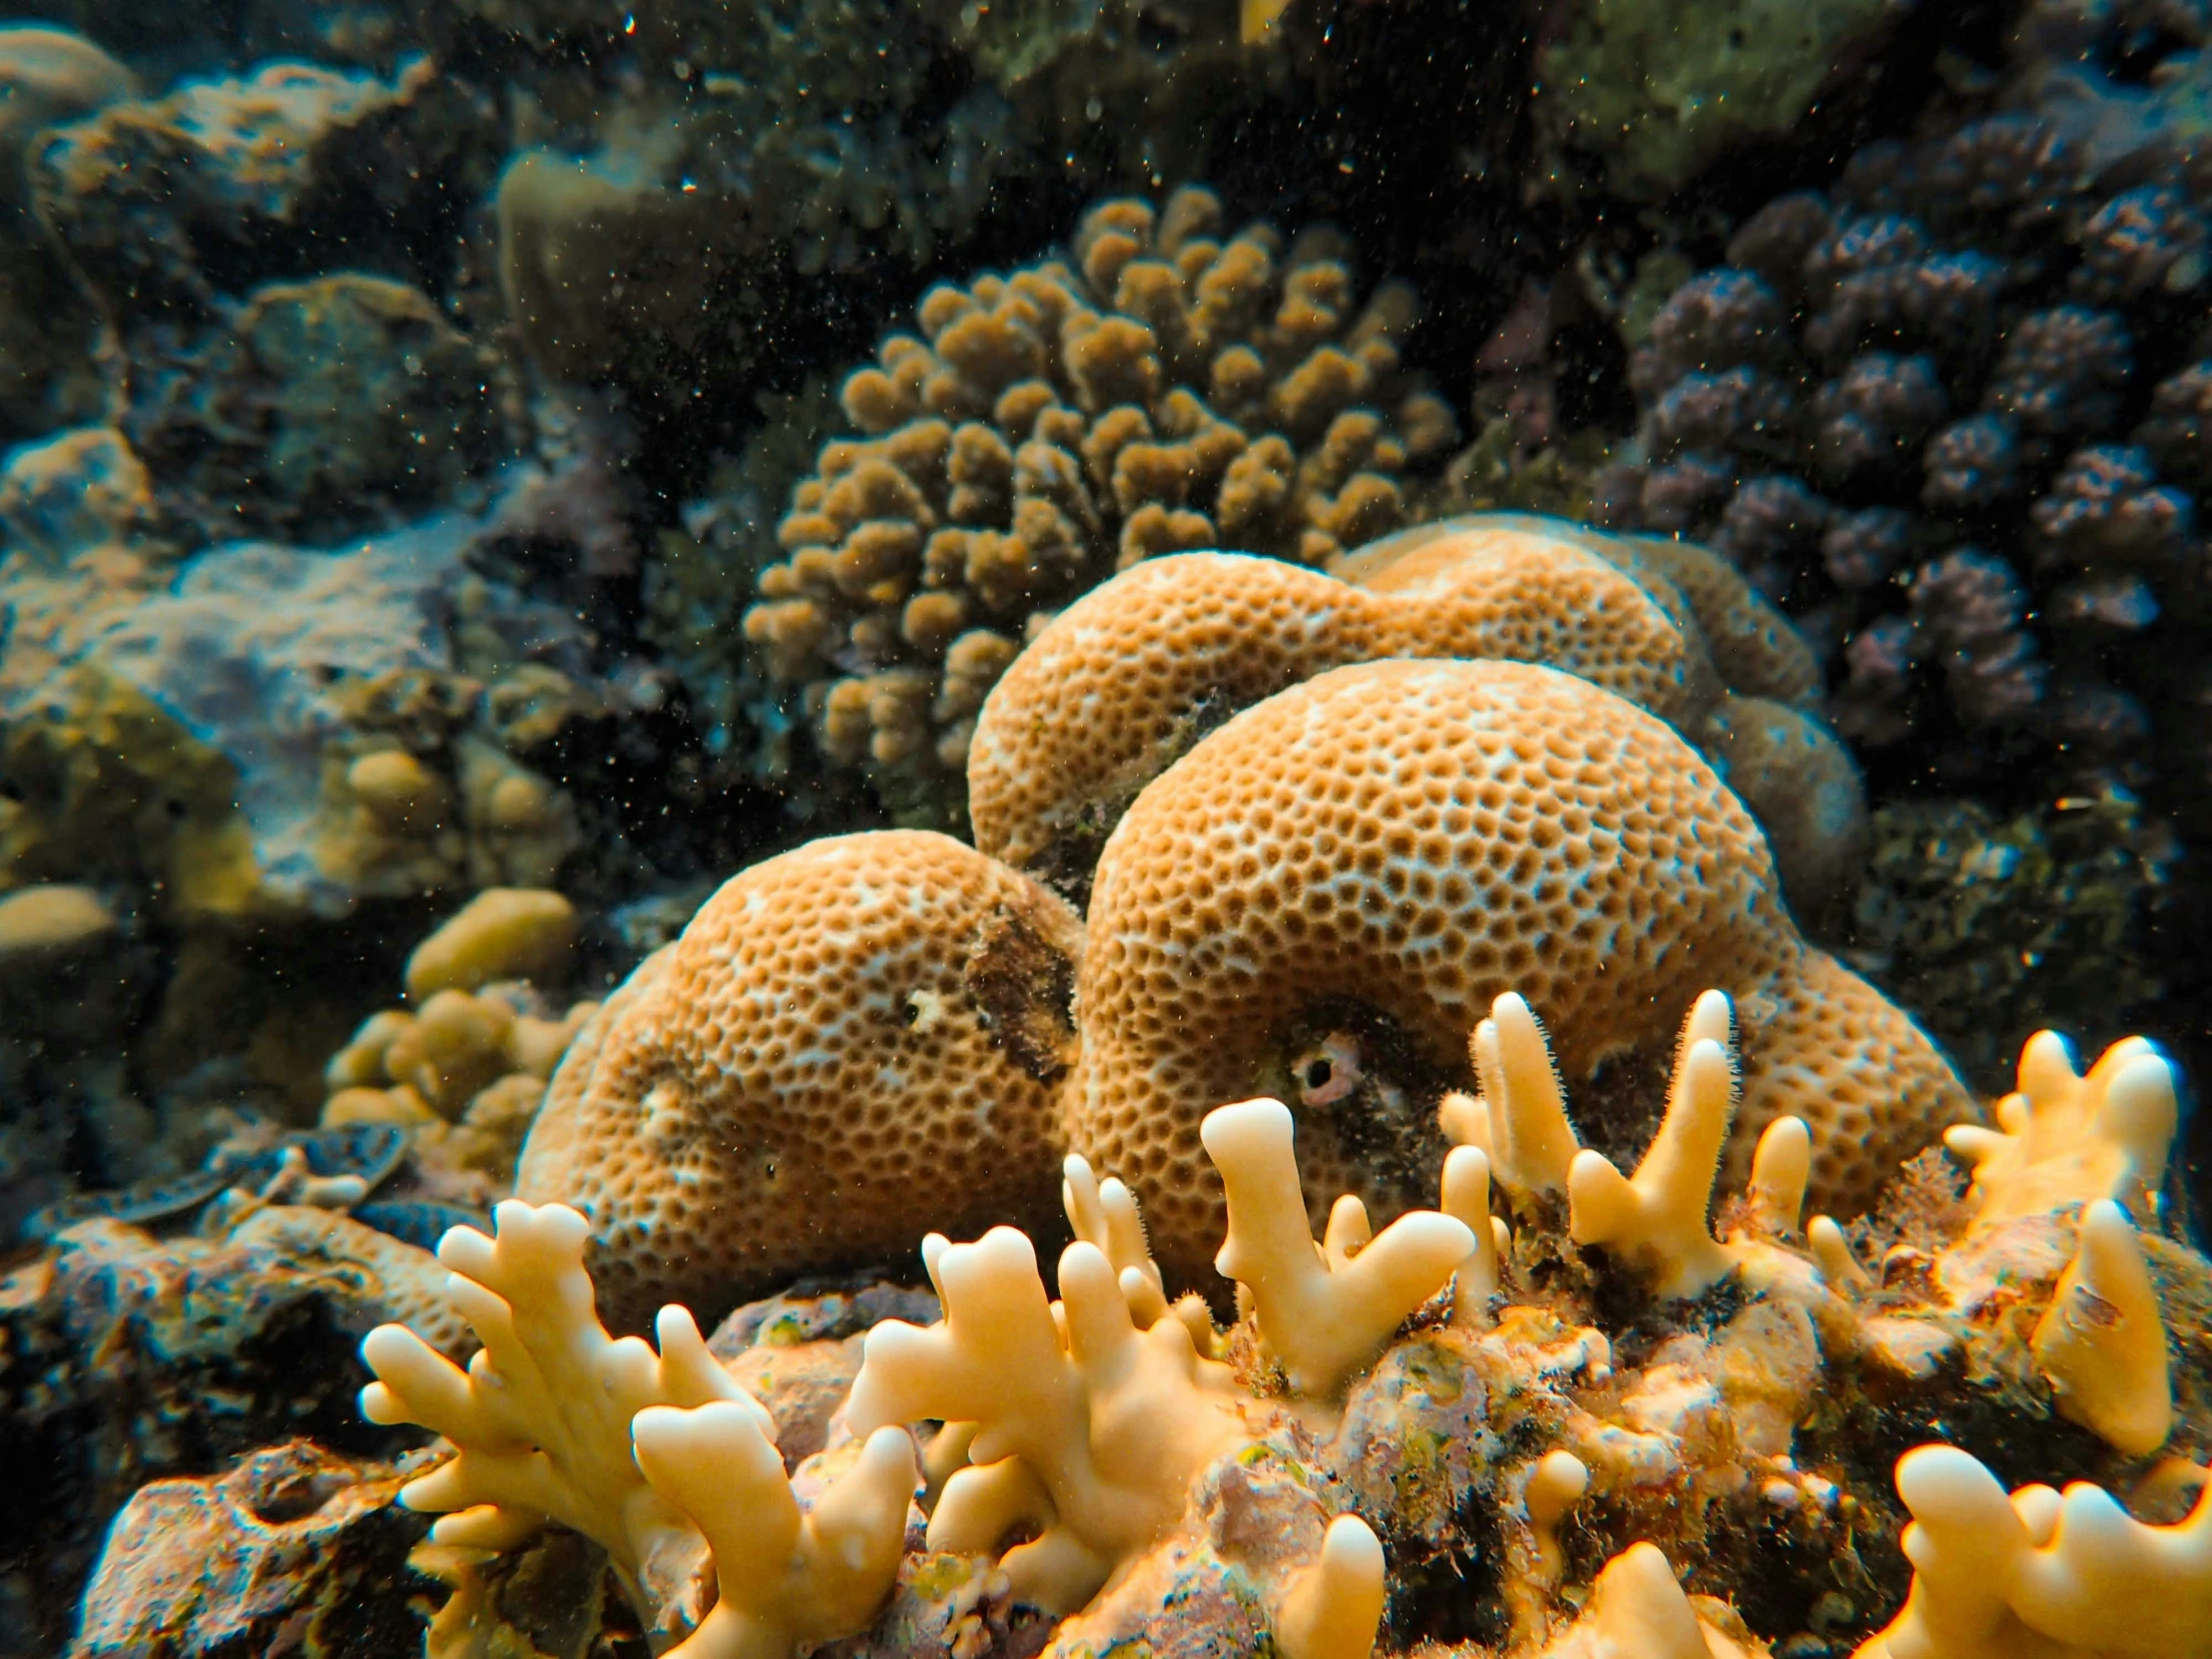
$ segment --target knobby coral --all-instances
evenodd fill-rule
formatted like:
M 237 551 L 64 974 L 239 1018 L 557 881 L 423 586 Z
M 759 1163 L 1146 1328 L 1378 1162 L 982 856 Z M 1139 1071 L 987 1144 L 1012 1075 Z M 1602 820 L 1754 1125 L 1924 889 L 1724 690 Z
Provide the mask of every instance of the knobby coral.
M 2184 169 L 2154 184 L 2104 184 L 2056 119 L 2014 111 L 1910 145 L 1884 141 L 1858 152 L 1831 193 L 1782 196 L 1737 230 L 1724 267 L 1696 274 L 1667 299 L 1634 363 L 1649 463 L 1609 486 L 1618 520 L 1697 534 L 1740 562 L 1761 586 L 1837 641 L 1838 722 L 1861 744 L 1890 747 L 1915 732 L 1915 755 L 1963 781 L 1989 777 L 1992 759 L 2035 755 L 2075 780 L 2149 777 L 2153 730 L 2180 740 L 2167 771 L 2196 769 L 2201 619 L 2191 597 L 2204 469 L 2200 315 L 2207 270 L 2205 200 Z
M 1449 411 L 1399 369 L 1398 346 L 1415 315 L 1410 290 L 1386 284 L 1362 304 L 1339 245 L 1317 234 L 1288 245 L 1267 226 L 1224 236 L 1218 200 L 1186 188 L 1157 212 L 1143 200 L 1111 200 L 1090 210 L 1066 260 L 929 290 L 915 310 L 920 335 L 894 332 L 842 388 L 843 410 L 864 435 L 828 444 L 778 531 L 787 558 L 765 570 L 744 631 L 778 680 L 801 687 L 828 756 L 924 783 L 959 775 L 976 711 L 1033 622 L 1123 565 L 1159 552 L 1226 544 L 1312 563 L 1397 526 L 1406 511 L 1397 476 L 1451 440 Z
M 1543 663 L 1594 683 L 1670 721 L 1709 756 L 1765 827 L 1796 902 L 1815 908 L 1840 885 L 1857 856 L 1865 817 L 1853 763 L 1817 716 L 1817 665 L 1796 632 L 1723 561 L 1685 544 L 1602 535 L 1562 521 L 1515 515 L 1473 515 L 1400 532 L 1333 561 L 1328 576 L 1279 562 L 1215 553 L 1186 553 L 1143 563 L 1086 595 L 1048 625 L 990 692 L 969 748 L 969 808 L 979 847 L 1066 885 L 1086 882 L 1100 846 L 1132 797 L 1183 752 L 1236 711 L 1329 668 L 1386 657 L 1479 657 Z

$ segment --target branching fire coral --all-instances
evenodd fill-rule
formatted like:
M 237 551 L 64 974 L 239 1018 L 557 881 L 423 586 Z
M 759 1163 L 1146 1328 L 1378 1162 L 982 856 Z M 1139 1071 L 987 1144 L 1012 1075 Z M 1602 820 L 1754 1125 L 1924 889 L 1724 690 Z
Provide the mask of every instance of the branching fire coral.
M 599 1542 L 653 1630 L 696 1621 L 698 1630 L 675 1650 L 689 1659 L 783 1659 L 799 1644 L 849 1635 L 874 1615 L 897 1569 L 915 1471 L 911 1442 L 899 1428 L 871 1435 L 854 1463 L 803 1517 L 774 1446 L 774 1419 L 709 1353 L 688 1313 L 672 1306 L 658 1321 L 659 1355 L 637 1338 L 611 1339 L 597 1321 L 583 1261 L 587 1224 L 573 1209 L 508 1202 L 498 1208 L 496 1238 L 456 1228 L 439 1247 L 452 1276 L 449 1293 L 485 1345 L 464 1373 L 400 1326 L 379 1327 L 362 1346 L 376 1381 L 363 1391 L 362 1410 L 374 1422 L 416 1421 L 450 1438 L 458 1454 L 403 1490 L 408 1506 L 442 1513 L 434 1534 L 443 1543 L 509 1548 L 552 1521 Z M 701 1535 L 712 1549 L 721 1598 L 701 1620 L 691 1579 Z
M 2020 1056 L 2017 1089 L 1996 1104 L 1997 1130 L 1962 1124 L 1944 1131 L 1945 1146 L 1972 1168 L 1976 1225 L 1984 1228 L 2050 1208 L 2055 1200 L 2115 1199 L 2156 1215 L 2167 1155 L 2179 1118 L 2172 1067 L 2148 1042 L 2138 1038 L 2113 1045 L 2085 1075 L 2076 1073 L 2064 1038 L 2048 1030 L 2031 1038 Z
M 932 1548 L 990 1552 L 1018 1525 L 1035 1535 L 1006 1552 L 1000 1563 L 1017 1595 L 1056 1612 L 1074 1612 L 1094 1595 L 1120 1560 L 1159 1539 L 1176 1523 L 1198 1470 L 1248 1431 L 1227 1369 L 1196 1354 L 1186 1325 L 1166 1318 L 1139 1332 L 1104 1252 L 1079 1241 L 1060 1258 L 1060 1311 L 1048 1304 L 1028 1238 L 1001 1227 L 970 1246 L 934 1239 L 925 1256 L 946 1314 L 927 1331 L 890 1321 L 869 1334 L 866 1360 L 844 1412 L 855 1431 L 929 1417 L 978 1425 L 965 1466 L 948 1479 L 929 1525 Z
M 2017 1196 L 2007 1233 L 1958 1205 L 1868 1222 L 1870 1243 L 1905 1232 L 1869 1276 L 1825 1217 L 1797 1232 L 1813 1142 L 1796 1119 L 1769 1129 L 1721 1240 L 1710 1217 L 1729 1102 L 1731 1009 L 1711 992 L 1688 1015 L 1665 1119 L 1633 1178 L 1580 1146 L 1532 1008 L 1501 994 L 1472 1040 L 1484 1094 L 1446 1100 L 1444 1122 L 1475 1139 L 1444 1162 L 1442 1210 L 1405 1217 L 1371 1239 L 1355 1200 L 1314 1240 L 1287 1107 L 1257 1100 L 1211 1113 L 1203 1137 L 1231 1193 L 1222 1269 L 1238 1279 L 1245 1319 L 1224 1339 L 1195 1299 L 1171 1307 L 1130 1186 L 1070 1157 L 1062 1193 L 1074 1232 L 1050 1301 L 1029 1238 L 1011 1228 L 922 1248 L 942 1319 L 875 1324 L 829 1447 L 788 1480 L 759 1406 L 707 1352 L 681 1309 L 661 1316 L 661 1351 L 607 1337 L 592 1317 L 582 1217 L 560 1207 L 502 1206 L 497 1240 L 457 1231 L 443 1252 L 486 1351 L 465 1375 L 391 1327 L 368 1340 L 370 1414 L 442 1428 L 458 1453 L 407 1489 L 412 1504 L 451 1510 L 438 1535 L 505 1548 L 551 1518 L 601 1540 L 664 1637 L 698 1627 L 680 1652 L 771 1659 L 841 1632 L 872 1656 L 924 1642 L 939 1557 L 970 1557 L 986 1594 L 1062 1619 L 1066 1647 L 1139 1638 L 1159 1647 L 1265 1629 L 1290 1659 L 1364 1659 L 1379 1639 L 1411 1646 L 1427 1631 L 1413 1585 L 1431 1552 L 1461 1547 L 1464 1514 L 1494 1515 L 1504 1577 L 1453 1593 L 1496 1598 L 1500 1649 L 1540 1659 L 1758 1659 L 1781 1629 L 1692 1590 L 1732 1583 L 1730 1562 L 1764 1561 L 1759 1618 L 1812 1597 L 1848 1538 L 1904 1609 L 1861 1659 L 1992 1659 L 1999 1653 L 2197 1659 L 2212 1608 L 2211 1498 L 2174 1526 L 2139 1523 L 2098 1487 L 2002 1489 L 1976 1460 L 2022 1420 L 2021 1316 L 2040 1314 L 2031 1347 L 2050 1403 L 2111 1443 L 2100 1469 L 2122 1476 L 2157 1442 L 2107 1384 L 2165 1351 L 2175 1297 L 2212 1305 L 2212 1268 L 2168 1244 L 2155 1282 L 2097 1160 L 2074 1158 Z M 1848 1448 L 1868 1412 L 1956 1423 L 1961 1445 L 1923 1447 L 1901 1463 L 1897 1488 L 1914 1520 L 1895 1571 L 1864 1532 L 1866 1510 L 1890 1501 L 1861 1482 Z M 935 1421 L 922 1558 L 902 1548 L 916 1469 L 905 1425 Z M 2167 1410 L 2202 1446 L 2208 1366 L 2187 1351 Z M 2088 1073 L 2104 1080 L 2142 1070 L 2146 1050 L 2128 1043 Z M 2050 1265 L 2041 1228 L 2078 1236 L 2074 1266 Z M 1946 1289 L 1993 1275 L 2011 1286 L 2003 1303 Z M 2130 1167 L 2156 1168 L 2166 1145 L 2145 1128 Z M 2104 1636 L 2118 1606 L 2141 1600 L 2157 1609 Z M 1488 1213 L 1492 1162 L 1516 1233 Z M 893 1638 L 864 1632 L 887 1596 Z M 2043 1089 L 2049 1042 L 2022 1062 Z M 1670 1559 L 1706 1563 L 1679 1584 Z
M 1347 1194 L 1334 1205 L 1318 1253 L 1313 1246 L 1292 1140 L 1293 1116 L 1280 1101 L 1256 1100 L 1211 1112 L 1201 1127 L 1202 1141 L 1226 1188 L 1227 1232 L 1215 1268 L 1249 1292 L 1260 1337 L 1281 1361 L 1294 1392 L 1327 1398 L 1373 1358 L 1406 1318 L 1437 1293 L 1476 1251 L 1476 1235 L 1468 1222 L 1432 1211 L 1407 1212 L 1375 1236 L 1362 1201 Z M 1486 1203 L 1479 1226 L 1488 1234 Z
M 2185 1519 L 2170 1527 L 2134 1521 L 2104 1489 L 2078 1482 L 2061 1493 L 2045 1485 L 2026 1485 L 2009 1493 L 1980 1461 L 1955 1447 L 1936 1445 L 1910 1451 L 1897 1466 L 1898 1493 L 1914 1516 L 1903 1545 L 1916 1570 L 1911 1595 L 1897 1619 L 1858 1652 L 1858 1659 L 2014 1659 L 2023 1654 L 2072 1659 L 2093 1655 L 2129 1659 L 2198 1659 L 2212 1633 L 2212 1485 Z

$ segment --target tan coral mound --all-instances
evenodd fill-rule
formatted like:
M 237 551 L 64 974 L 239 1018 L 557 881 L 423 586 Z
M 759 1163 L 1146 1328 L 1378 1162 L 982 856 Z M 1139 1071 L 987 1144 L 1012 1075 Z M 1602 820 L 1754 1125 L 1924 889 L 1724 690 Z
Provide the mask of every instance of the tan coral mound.
M 1218 1101 L 1273 1091 L 1297 1108 L 1307 1192 L 1316 1205 L 1350 1191 L 1393 1214 L 1429 1185 L 1441 1154 L 1423 1107 L 1465 1074 L 1464 1043 L 1496 994 L 1517 987 L 1557 1021 L 1561 1070 L 1579 1085 L 1607 1058 L 1664 1055 L 1700 986 L 1730 991 L 1740 1024 L 1743 1093 L 1728 1152 L 1738 1179 L 1765 1124 L 1793 1112 L 1813 1131 L 1818 1207 L 1848 1213 L 1863 1206 L 1897 1162 L 1973 1109 L 1964 1089 L 1923 1033 L 1867 983 L 1803 941 L 1783 906 L 1761 833 L 1714 773 L 1662 722 L 1581 680 L 1524 664 L 1396 662 L 1336 669 L 1245 712 L 1202 743 L 1143 792 L 1104 848 L 1091 900 L 1079 994 L 1084 1052 L 1066 1104 L 1071 1147 L 1149 1195 L 1156 1252 L 1173 1275 L 1198 1283 L 1224 1224 L 1220 1188 L 1201 1174 L 1199 1122 Z
M 1397 343 L 1414 318 L 1410 290 L 1388 284 L 1361 305 L 1349 268 L 1331 240 L 1314 236 L 1288 246 L 1267 226 L 1222 236 L 1220 203 L 1206 191 L 1182 189 L 1159 214 L 1141 199 L 1103 202 L 1084 218 L 1073 259 L 931 289 L 916 307 L 921 336 L 893 333 L 842 389 L 843 408 L 864 436 L 828 445 L 778 531 L 788 559 L 765 570 L 744 630 L 777 679 L 802 686 L 830 757 L 939 780 L 962 767 L 975 713 L 1033 622 L 1122 566 L 1157 553 L 1226 544 L 1314 563 L 1397 526 L 1406 509 L 1396 478 L 1408 461 L 1441 450 L 1453 437 L 1449 410 L 1399 371 Z
M 1197 552 L 1138 565 L 1084 597 L 1046 628 L 990 692 L 968 751 L 970 813 L 979 847 L 1049 878 L 1080 882 L 1128 801 L 1202 736 L 1237 711 L 1330 668 L 1390 657 L 1499 659 L 1546 664 L 1588 680 L 1668 720 L 1715 760 L 1769 830 L 1795 896 L 1815 901 L 1834 888 L 1852 864 L 1865 813 L 1851 758 L 1808 709 L 1818 694 L 1818 672 L 1802 639 L 1731 569 L 1701 548 L 1613 536 L 1529 515 L 1474 515 L 1398 533 L 1334 562 L 1328 576 L 1265 559 Z
M 647 960 L 573 1044 L 525 1148 L 516 1184 L 519 1198 L 573 1204 L 594 1221 L 593 1272 L 611 1325 L 635 1330 L 667 1299 L 718 1312 L 751 1290 L 812 1270 L 903 1258 L 933 1225 L 967 1228 L 1050 1215 L 1058 1194 L 1052 1116 L 1073 1041 L 1066 1008 L 1081 926 L 1066 906 L 1032 882 L 943 835 L 899 830 L 825 839 L 755 866 L 724 885 L 674 943 Z

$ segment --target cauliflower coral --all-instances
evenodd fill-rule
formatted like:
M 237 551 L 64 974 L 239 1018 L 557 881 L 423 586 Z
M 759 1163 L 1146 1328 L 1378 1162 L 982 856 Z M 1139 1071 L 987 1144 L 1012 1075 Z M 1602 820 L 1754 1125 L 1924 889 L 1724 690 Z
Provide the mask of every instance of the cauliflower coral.
M 1449 409 L 1399 369 L 1397 345 L 1415 317 L 1413 294 L 1396 283 L 1360 300 L 1343 248 L 1320 234 L 1289 243 L 1264 225 L 1226 235 L 1212 194 L 1184 188 L 1159 211 L 1140 199 L 1105 201 L 1086 214 L 1067 260 L 930 289 L 915 308 L 920 334 L 893 333 L 842 388 L 842 407 L 862 435 L 828 444 L 778 530 L 786 558 L 765 570 L 743 630 L 777 680 L 799 687 L 829 757 L 916 783 L 959 777 L 977 709 L 1036 619 L 1132 561 L 1166 551 L 1227 544 L 1312 563 L 1398 526 L 1407 511 L 1398 479 L 1409 462 L 1439 454 L 1455 434 Z

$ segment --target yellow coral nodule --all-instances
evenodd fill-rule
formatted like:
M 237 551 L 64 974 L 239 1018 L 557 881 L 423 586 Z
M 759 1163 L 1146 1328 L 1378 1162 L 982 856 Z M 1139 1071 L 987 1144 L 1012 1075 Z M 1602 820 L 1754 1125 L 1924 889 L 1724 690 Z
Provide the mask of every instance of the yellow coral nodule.
M 2168 1527 L 2133 1520 L 2103 1488 L 2079 1481 L 2060 1493 L 2040 1484 L 2006 1491 L 1983 1463 L 1957 1447 L 1933 1443 L 1906 1453 L 1897 1464 L 1897 1491 L 1913 1516 L 1903 1546 L 1916 1571 L 1906 1605 L 1888 1627 L 1860 1647 L 1855 1659 L 2202 1659 L 2212 1627 L 2212 1488 L 2200 1495 L 2190 1515 Z
M 1369 1659 L 1382 1615 L 1386 1591 L 1384 1552 L 1373 1529 L 1356 1514 L 1340 1514 L 1326 1528 L 1319 1559 L 1299 1574 L 1283 1597 L 1275 1622 L 1276 1640 L 1288 1659 Z

